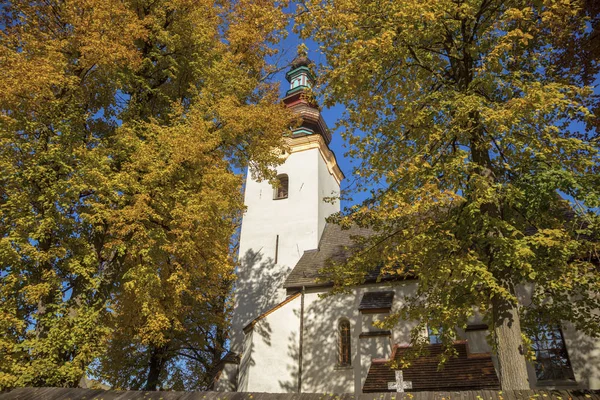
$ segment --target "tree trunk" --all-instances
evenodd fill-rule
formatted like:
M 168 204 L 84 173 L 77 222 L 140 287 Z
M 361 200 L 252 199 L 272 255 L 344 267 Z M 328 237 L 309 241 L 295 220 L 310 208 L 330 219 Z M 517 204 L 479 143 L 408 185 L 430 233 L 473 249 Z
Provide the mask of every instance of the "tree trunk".
M 494 334 L 499 366 L 499 374 L 500 382 L 502 390 L 530 390 L 523 348 L 519 315 L 517 305 L 496 296 L 492 301 L 493 313 Z M 496 178 L 489 152 L 489 137 L 487 141 L 477 113 L 473 112 L 470 117 L 472 133 L 471 148 L 473 161 L 479 168 L 478 173 L 493 185 Z M 492 203 L 481 204 L 481 213 L 496 219 L 502 219 L 501 205 Z M 513 286 L 510 278 L 511 270 L 506 270 L 496 274 L 496 279 L 503 280 L 510 292 L 514 294 Z M 488 265 L 492 265 L 493 257 L 492 249 L 489 245 L 485 250 L 488 258 Z M 487 236 L 499 236 L 500 232 L 490 230 Z
M 145 386 L 143 390 L 150 391 L 156 391 L 160 383 L 159 377 L 162 370 L 164 366 L 164 356 L 163 352 L 165 347 L 160 348 L 154 348 L 151 355 L 149 365 L 147 377 Z
M 504 299 L 493 299 L 494 326 L 494 335 L 496 340 L 498 363 L 499 361 L 499 377 L 502 390 L 529 390 L 530 388 L 522 343 L 520 322 L 517 307 Z

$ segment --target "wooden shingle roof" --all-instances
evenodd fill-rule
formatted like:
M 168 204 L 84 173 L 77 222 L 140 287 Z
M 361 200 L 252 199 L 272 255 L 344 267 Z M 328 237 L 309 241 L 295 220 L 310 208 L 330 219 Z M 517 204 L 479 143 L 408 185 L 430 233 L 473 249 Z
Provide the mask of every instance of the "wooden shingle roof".
M 318 286 L 327 286 L 327 284 L 322 282 L 317 282 L 320 275 L 319 271 L 325 266 L 327 261 L 338 262 L 346 260 L 353 248 L 357 248 L 355 237 L 367 237 L 372 235 L 373 231 L 369 229 L 354 226 L 349 229 L 342 229 L 339 225 L 327 223 L 322 234 L 319 244 L 319 248 L 314 250 L 305 251 L 285 282 L 284 287 L 289 288 L 313 287 Z
M 456 342 L 454 346 L 458 352 L 458 357 L 448 360 L 442 369 L 438 371 L 439 357 L 443 349 L 441 344 L 433 344 L 428 346 L 428 354 L 420 357 L 413 361 L 410 367 L 403 369 L 404 380 L 412 382 L 412 391 L 443 391 L 482 390 L 487 389 L 492 390 L 499 389 L 500 385 L 490 354 L 469 354 L 467 342 Z M 363 392 L 388 392 L 388 382 L 395 382 L 395 371 L 388 366 L 389 360 L 373 360 L 363 387 Z M 399 361 L 401 357 L 409 348 L 405 347 L 396 347 L 392 359 Z

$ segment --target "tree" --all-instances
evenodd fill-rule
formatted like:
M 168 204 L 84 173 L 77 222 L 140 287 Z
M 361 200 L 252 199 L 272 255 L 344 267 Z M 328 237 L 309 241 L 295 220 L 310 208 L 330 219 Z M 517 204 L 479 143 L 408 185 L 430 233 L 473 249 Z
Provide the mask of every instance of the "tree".
M 322 71 L 326 104 L 343 103 L 347 110 L 340 124 L 351 146 L 349 154 L 361 160 L 355 172 L 358 190 L 371 190 L 370 199 L 346 210 L 335 220 L 344 226 L 355 224 L 373 227 L 376 232 L 345 265 L 333 265 L 327 269 L 337 292 L 364 281 L 365 274 L 375 266 L 381 266 L 381 274 L 418 276 L 418 293 L 382 324 L 393 325 L 401 318 L 420 321 L 411 334 L 415 348 L 422 348 L 424 324 L 439 328 L 446 350 L 445 357 L 451 356 L 456 327 L 465 327 L 470 316 L 481 311 L 490 327 L 489 336 L 500 361 L 500 379 L 503 389 L 528 389 L 524 354 L 528 339 L 521 332 L 540 315 L 552 323 L 569 320 L 582 332 L 598 337 L 600 318 L 591 311 L 600 307 L 597 244 L 590 238 L 597 234 L 598 216 L 592 210 L 600 204 L 598 132 L 581 127 L 591 118 L 592 90 L 578 81 L 579 71 L 555 65 L 556 58 L 566 52 L 564 44 L 587 33 L 584 20 L 578 18 L 579 2 L 474 0 L 407 1 L 307 0 L 300 15 L 302 33 L 318 41 L 328 60 Z M 529 303 L 518 302 L 518 293 L 523 287 L 534 289 Z
M 251 171 L 268 178 L 269 168 L 279 162 L 275 149 L 282 147 L 282 134 L 292 122 L 289 113 L 278 101 L 278 86 L 267 82 L 272 68 L 266 60 L 287 22 L 278 2 L 249 2 L 111 0 L 13 1 L 2 5 L 0 102 L 0 277 L 0 388 L 29 385 L 75 386 L 87 370 L 116 386 L 155 389 L 159 387 L 197 388 L 206 386 L 210 367 L 221 358 L 227 319 L 225 306 L 234 266 L 230 242 L 243 207 L 242 177 L 234 171 L 252 161 Z
M 586 25 L 585 29 L 573 35 L 559 35 L 553 38 L 553 45 L 561 49 L 554 56 L 554 62 L 556 66 L 556 78 L 560 78 L 566 70 L 567 75 L 572 77 L 575 76 L 579 84 L 588 86 L 593 85 L 595 80 L 600 72 L 600 4 L 592 0 L 583 0 L 581 7 L 571 18 L 575 18 L 585 21 Z M 591 118 L 586 122 L 597 130 L 600 129 L 600 101 L 598 101 L 599 94 L 596 94 L 594 104 L 590 109 L 595 115 L 595 118 Z

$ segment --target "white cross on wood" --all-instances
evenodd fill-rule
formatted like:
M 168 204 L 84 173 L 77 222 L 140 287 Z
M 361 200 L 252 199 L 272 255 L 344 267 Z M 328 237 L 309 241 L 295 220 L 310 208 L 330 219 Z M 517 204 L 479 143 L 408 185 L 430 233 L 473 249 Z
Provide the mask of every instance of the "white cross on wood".
M 388 390 L 396 390 L 396 392 L 404 392 L 405 389 L 412 389 L 412 382 L 410 381 L 404 381 L 403 376 L 403 371 L 401 370 L 395 370 L 395 382 L 388 382 Z

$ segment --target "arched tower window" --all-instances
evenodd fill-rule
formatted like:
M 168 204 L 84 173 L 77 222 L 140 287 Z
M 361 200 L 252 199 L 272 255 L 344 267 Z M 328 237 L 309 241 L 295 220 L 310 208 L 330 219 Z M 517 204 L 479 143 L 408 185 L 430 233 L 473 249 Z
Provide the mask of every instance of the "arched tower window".
M 345 319 L 341 319 L 338 324 L 338 366 L 351 366 L 351 341 L 350 322 Z
M 287 174 L 282 174 L 277 176 L 277 179 L 276 177 L 277 182 L 276 186 L 274 190 L 274 199 L 283 199 L 288 198 L 289 179 Z

